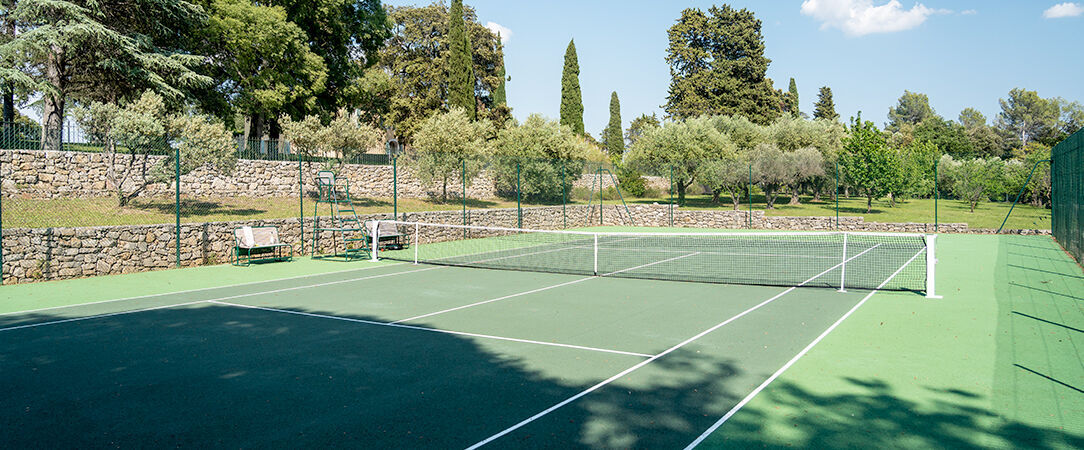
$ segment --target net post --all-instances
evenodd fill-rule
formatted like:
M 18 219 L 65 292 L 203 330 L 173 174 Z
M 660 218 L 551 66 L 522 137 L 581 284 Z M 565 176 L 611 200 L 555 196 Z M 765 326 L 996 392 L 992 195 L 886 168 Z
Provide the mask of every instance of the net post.
M 841 263 L 841 273 L 840 288 L 837 292 L 845 293 L 845 283 L 846 267 L 847 259 L 848 237 L 848 233 L 844 232 L 843 235 L 843 249 Z
M 926 298 L 933 299 L 940 299 L 944 297 L 936 294 L 935 285 L 936 261 L 937 263 L 935 247 L 936 239 L 937 235 L 933 234 L 927 236 L 926 243 Z
M 371 261 L 374 262 L 378 261 L 379 237 L 379 229 L 378 225 L 380 221 L 375 219 L 371 223 Z
M 598 276 L 598 233 L 593 234 L 593 257 L 594 261 L 593 266 L 593 272 L 595 276 Z
M 419 229 L 421 224 L 415 223 L 415 231 L 413 244 L 414 248 L 414 265 L 418 265 L 418 251 L 419 253 L 418 247 L 420 242 L 419 240 L 420 234 Z

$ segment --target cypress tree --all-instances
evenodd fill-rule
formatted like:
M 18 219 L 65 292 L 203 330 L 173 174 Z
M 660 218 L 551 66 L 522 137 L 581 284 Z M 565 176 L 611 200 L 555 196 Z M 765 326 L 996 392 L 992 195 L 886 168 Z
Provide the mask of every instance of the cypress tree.
M 789 112 L 796 115 L 800 114 L 799 100 L 799 96 L 798 91 L 796 85 L 795 79 L 791 76 L 789 85 L 788 96 L 788 102 Z
M 462 0 L 453 0 L 449 12 L 449 30 L 448 39 L 449 45 L 448 70 L 448 106 L 453 107 L 461 107 L 465 109 L 471 120 L 476 120 L 477 116 L 474 88 L 475 82 L 471 52 L 471 47 L 464 20 Z
M 612 92 L 609 106 L 610 116 L 608 125 L 603 134 L 604 145 L 611 158 L 615 163 L 621 161 L 624 148 L 624 143 L 619 99 L 616 92 Z
M 506 92 L 505 85 L 507 78 L 503 57 L 503 47 L 501 43 L 501 37 L 498 31 L 497 37 L 498 53 L 501 54 L 501 65 L 499 71 L 500 82 L 493 94 L 492 99 L 494 106 L 506 105 Z
M 564 59 L 564 68 L 562 78 L 562 85 L 560 115 L 560 124 L 570 126 L 574 132 L 582 135 L 584 131 L 582 96 L 578 77 L 579 73 L 578 62 L 574 40 L 570 40 Z
M 815 106 L 813 117 L 819 119 L 838 120 L 839 116 L 835 109 L 831 89 L 824 85 L 819 92 L 819 98 Z

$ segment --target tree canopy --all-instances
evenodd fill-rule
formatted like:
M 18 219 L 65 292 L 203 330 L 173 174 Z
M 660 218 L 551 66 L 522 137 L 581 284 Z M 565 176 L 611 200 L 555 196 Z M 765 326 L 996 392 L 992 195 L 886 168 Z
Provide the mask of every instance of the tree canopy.
M 470 41 L 465 29 L 462 0 L 453 0 L 448 15 L 449 31 L 448 37 L 449 55 L 447 62 L 448 84 L 449 82 L 448 104 L 450 108 L 462 108 L 472 120 L 477 118 L 476 104 L 474 96 L 474 86 L 475 82 L 472 62 Z
M 694 8 L 684 9 L 676 24 L 668 29 L 669 43 L 666 60 L 670 67 L 671 79 L 667 101 L 663 106 L 669 117 L 678 120 L 704 115 L 742 115 L 757 123 L 766 124 L 781 114 L 782 94 L 775 90 L 766 73 L 770 60 L 764 56 L 765 47 L 760 22 L 751 11 L 744 9 L 738 10 L 725 4 L 721 7 L 712 6 L 707 12 Z
M 619 163 L 621 161 L 625 146 L 624 138 L 622 128 L 622 124 L 620 108 L 620 102 L 616 92 L 612 92 L 609 106 L 610 118 L 607 126 L 602 133 L 603 144 L 612 161 Z
M 831 88 L 827 86 L 824 86 L 819 89 L 818 100 L 814 106 L 814 110 L 813 117 L 819 119 L 823 119 L 835 121 L 839 119 L 839 115 L 836 111 L 833 99 Z
M 579 80 L 579 65 L 574 40 L 570 40 L 564 58 L 564 65 L 562 75 L 560 114 L 560 123 L 571 128 L 575 133 L 584 134 L 582 95 Z

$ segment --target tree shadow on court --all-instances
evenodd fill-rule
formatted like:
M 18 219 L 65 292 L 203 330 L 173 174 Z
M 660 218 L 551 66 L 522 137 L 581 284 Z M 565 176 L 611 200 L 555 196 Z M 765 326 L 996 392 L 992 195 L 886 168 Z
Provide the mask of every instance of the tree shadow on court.
M 228 204 L 218 201 L 202 199 L 182 199 L 180 203 L 180 210 L 182 218 L 187 218 L 227 214 L 226 215 L 242 217 L 254 216 L 266 213 L 268 210 Z M 175 214 L 177 205 L 173 199 L 146 199 L 133 201 L 128 206 L 135 209 L 163 214 Z
M 0 332 L 1 428 L 0 446 L 73 447 L 92 446 L 202 446 L 230 447 L 327 446 L 464 448 L 571 397 L 639 360 L 528 344 L 502 342 L 356 322 L 382 319 L 317 310 L 292 309 L 302 315 L 217 305 L 205 304 L 161 309 Z M 792 445 L 814 447 L 980 446 L 992 434 L 1029 447 L 1084 446 L 1078 435 L 993 420 L 992 412 L 965 406 L 976 394 L 944 391 L 935 405 L 921 405 L 906 399 L 880 380 L 849 380 L 853 394 L 827 395 L 780 380 L 763 393 L 771 402 L 795 413 L 786 416 L 747 407 L 704 444 L 712 446 L 760 447 Z M 682 349 L 672 353 L 493 442 L 499 447 L 675 448 L 687 445 L 769 375 L 770 370 L 745 370 L 734 360 Z M 5 326 L 74 318 L 58 314 L 35 313 L 2 317 Z M 310 314 L 335 315 L 348 321 L 314 317 Z

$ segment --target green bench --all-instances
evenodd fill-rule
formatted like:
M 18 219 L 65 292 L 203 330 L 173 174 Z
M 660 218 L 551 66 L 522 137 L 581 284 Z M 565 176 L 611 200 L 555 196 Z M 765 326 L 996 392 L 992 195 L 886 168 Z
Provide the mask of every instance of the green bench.
M 293 250 L 290 244 L 283 243 L 279 240 L 277 228 L 273 226 L 249 227 L 245 226 L 234 229 L 235 244 L 231 256 L 231 264 L 238 266 L 246 266 L 254 262 L 283 261 L 293 260 Z

